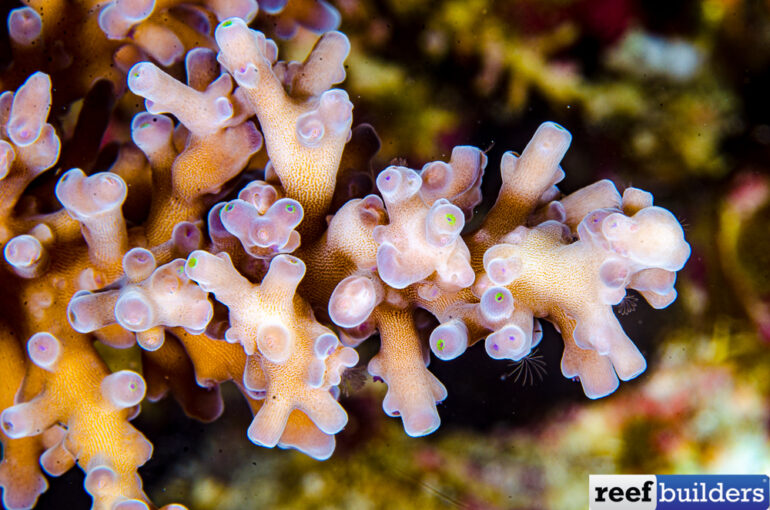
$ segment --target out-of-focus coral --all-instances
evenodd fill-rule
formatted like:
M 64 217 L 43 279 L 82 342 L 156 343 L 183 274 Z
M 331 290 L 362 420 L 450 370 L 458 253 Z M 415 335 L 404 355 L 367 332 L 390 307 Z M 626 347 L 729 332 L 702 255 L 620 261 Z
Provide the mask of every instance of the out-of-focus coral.
M 2 456 L 0 483 L 7 508 L 31 508 L 47 483 L 39 468 L 56 477 L 78 464 L 95 508 L 122 510 L 151 507 L 137 470 L 152 456 L 152 444 L 129 422 L 141 412 L 141 402 L 172 394 L 188 415 L 209 422 L 224 412 L 218 386 L 232 380 L 255 415 L 245 435 L 257 445 L 297 449 L 320 461 L 330 457 L 349 416 L 339 401 L 341 384 L 359 363 L 358 345 L 378 333 L 381 345 L 365 369 L 388 387 L 381 406 L 387 415 L 400 418 L 408 436 L 427 436 L 441 425 L 437 405 L 447 397 L 447 389 L 427 368 L 431 353 L 440 360 L 453 360 L 479 341 L 492 359 L 519 361 L 529 355 L 542 338 L 541 320 L 551 322 L 564 338 L 562 374 L 579 382 L 588 398 L 604 397 L 645 370 L 646 361 L 611 311 L 633 288 L 654 308 L 664 308 L 676 300 L 675 279 L 691 253 L 678 220 L 644 191 L 630 186 L 621 192 L 607 179 L 565 195 L 556 186 L 566 175 L 560 165 L 573 136 L 558 123 L 543 122 L 520 153 L 505 152 L 498 167 L 502 185 L 487 215 L 475 217 L 488 160 L 484 151 L 468 145 L 456 146 L 447 161 L 431 161 L 418 170 L 396 163 L 375 174 L 370 161 L 381 144 L 370 125 L 353 126 L 353 102 L 342 88 L 351 44 L 342 32 L 325 31 L 302 62 L 278 60 L 278 44 L 250 25 L 258 7 L 251 1 L 205 2 L 201 5 L 116 0 L 64 19 L 57 2 L 38 12 L 25 6 L 9 14 L 15 58 L 3 75 L 0 114 L 0 241 L 4 253 L 1 362 L 6 376 L 0 386 Z M 91 159 L 84 169 L 67 165 L 97 104 L 95 79 L 111 81 L 120 107 L 102 118 L 103 140 L 118 147 L 104 169 Z M 277 35 L 290 35 L 296 23 L 322 31 L 338 23 L 328 4 L 297 2 L 277 15 Z M 57 68 L 33 59 L 58 46 L 63 23 L 84 37 L 59 44 L 65 58 Z M 101 346 L 129 350 L 142 362 L 129 368 L 107 359 Z M 79 101 L 80 114 L 75 124 L 50 112 Z M 144 99 L 145 112 L 129 113 L 136 97 Z M 420 309 L 439 321 L 437 327 L 420 317 Z M 267 5 L 276 14 L 283 4 Z
M 363 108 L 389 112 L 385 126 L 401 134 L 397 147 L 384 147 L 389 158 L 409 154 L 426 161 L 434 151 L 445 150 L 478 116 L 478 103 L 487 103 L 501 122 L 525 116 L 533 100 L 544 100 L 560 121 L 581 114 L 594 133 L 615 138 L 625 156 L 637 159 L 636 169 L 661 180 L 678 182 L 694 175 L 721 176 L 727 172 L 729 163 L 723 159 L 720 143 L 741 128 L 734 110 L 738 100 L 726 86 L 716 60 L 720 31 L 730 23 L 738 6 L 730 7 L 731 2 L 702 2 L 691 16 L 705 18 L 698 34 L 674 37 L 648 29 L 638 11 L 644 10 L 644 3 L 631 0 L 605 1 L 539 1 L 449 0 L 427 4 L 420 2 L 339 2 L 348 23 L 351 39 L 362 55 L 351 60 L 350 91 L 364 96 Z M 403 51 L 419 53 L 419 65 L 401 64 L 397 56 Z M 414 106 L 428 103 L 416 115 Z M 425 124 L 431 124 L 433 132 L 424 131 Z M 409 82 L 406 92 L 400 85 Z
M 770 211 L 770 181 L 767 176 L 753 172 L 747 172 L 739 175 L 734 185 L 721 204 L 718 239 L 719 253 L 723 269 L 733 287 L 734 292 L 740 301 L 744 310 L 756 327 L 762 338 L 770 341 L 770 258 L 767 243 L 767 224 Z

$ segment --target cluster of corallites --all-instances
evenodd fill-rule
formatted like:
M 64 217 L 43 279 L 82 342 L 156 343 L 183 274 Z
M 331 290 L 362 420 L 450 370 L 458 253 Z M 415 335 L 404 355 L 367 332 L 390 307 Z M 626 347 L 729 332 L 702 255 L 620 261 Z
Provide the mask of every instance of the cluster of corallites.
M 127 510 L 151 508 L 136 471 L 152 454 L 152 446 L 130 423 L 144 398 L 156 400 L 171 392 L 190 416 L 211 421 L 223 412 L 218 385 L 233 380 L 255 413 L 247 435 L 255 444 L 296 448 L 318 459 L 328 458 L 347 419 L 337 390 L 346 370 L 359 362 L 355 346 L 378 333 L 381 348 L 366 368 L 389 387 L 382 406 L 389 416 L 400 416 L 409 436 L 427 435 L 440 425 L 436 404 L 446 397 L 446 389 L 428 370 L 429 348 L 441 361 L 455 358 L 480 339 L 491 358 L 518 360 L 528 355 L 542 336 L 539 320 L 552 321 L 564 338 L 563 374 L 580 380 L 588 397 L 602 397 L 645 369 L 645 360 L 614 318 L 611 306 L 622 301 L 628 288 L 637 289 L 654 308 L 665 307 L 675 299 L 674 280 L 690 254 L 681 227 L 669 211 L 652 205 L 651 194 L 629 187 L 622 195 L 605 180 L 564 197 L 555 186 L 564 175 L 559 165 L 572 137 L 553 122 L 542 124 L 520 156 L 507 152 L 500 163 L 503 183 L 497 201 L 475 231 L 464 228 L 481 200 L 480 184 L 488 160 L 475 147 L 455 147 L 449 162 L 431 162 L 418 171 L 395 165 L 373 174 L 368 163 L 379 143 L 370 126 L 351 127 L 353 106 L 344 90 L 331 88 L 344 80 L 348 41 L 339 31 L 324 34 L 304 62 L 279 62 L 275 43 L 246 25 L 257 11 L 252 1 L 213 1 L 169 11 L 175 21 L 164 27 L 152 2 L 116 0 L 83 21 L 102 28 L 110 41 L 119 41 L 158 64 L 141 59 L 126 68 L 128 89 L 145 99 L 146 111 L 136 114 L 111 170 L 88 174 L 59 162 L 60 145 L 69 142 L 49 122 L 53 76 L 74 64 L 33 74 L 0 96 L 0 239 L 5 261 L 0 277 L 4 286 L 0 346 L 0 422 L 3 447 L 0 481 L 6 508 L 30 508 L 48 484 L 40 469 L 55 477 L 78 463 L 96 508 Z M 57 48 L 53 14 L 23 7 L 11 13 L 11 36 L 17 48 L 33 40 Z M 142 371 L 109 370 L 94 343 L 140 352 Z M 40 187 L 29 184 L 49 169 L 60 209 L 46 211 Z M 189 31 L 205 35 L 204 8 L 240 16 L 221 20 L 211 37 L 196 42 Z M 416 310 L 427 310 L 440 321 L 426 342 Z M 187 85 L 159 67 L 184 56 Z M 255 174 L 249 165 L 264 143 L 268 159 Z M 172 34 L 180 40 L 180 54 L 164 55 Z M 128 62 L 127 50 L 115 54 L 116 62 Z M 184 26 L 173 16 L 201 21 Z M 76 95 L 76 83 L 63 88 Z M 152 196 L 146 208 L 135 205 Z

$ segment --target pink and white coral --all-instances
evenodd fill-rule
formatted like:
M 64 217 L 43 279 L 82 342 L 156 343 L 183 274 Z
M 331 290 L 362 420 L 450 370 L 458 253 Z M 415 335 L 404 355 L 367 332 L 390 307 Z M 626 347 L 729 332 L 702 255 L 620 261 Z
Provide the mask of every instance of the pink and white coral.
M 383 411 L 401 418 L 407 435 L 422 436 L 440 427 L 437 404 L 447 397 L 446 387 L 428 370 L 429 350 L 440 360 L 454 359 L 481 339 L 491 358 L 520 360 L 542 339 L 541 321 L 553 322 L 564 338 L 563 374 L 580 380 L 588 398 L 603 397 L 643 371 L 647 363 L 611 312 L 631 287 L 658 309 L 675 300 L 674 279 L 691 253 L 680 224 L 647 193 L 630 187 L 622 195 L 606 180 L 563 197 L 556 185 L 564 176 L 560 163 L 572 140 L 568 131 L 554 123 L 543 123 L 519 156 L 508 151 L 500 163 L 502 186 L 494 206 L 480 221 L 472 222 L 488 160 L 484 152 L 468 145 L 454 148 L 449 162 L 429 162 L 420 171 L 390 165 L 376 176 L 377 193 L 356 199 L 346 196 L 356 175 L 370 176 L 369 158 L 379 144 L 369 126 L 351 129 L 353 104 L 344 90 L 331 87 L 344 81 L 349 42 L 341 32 L 325 32 L 303 63 L 278 61 L 277 44 L 247 25 L 257 12 L 253 1 L 205 2 L 185 7 L 199 14 L 210 9 L 221 21 L 204 43 L 191 47 L 178 24 L 159 25 L 154 2 L 120 0 L 104 5 L 95 21 L 111 40 L 134 40 L 153 58 L 126 65 L 128 90 L 144 98 L 146 111 L 133 116 L 130 137 L 110 171 L 97 172 L 56 167 L 62 136 L 48 121 L 56 77 L 36 71 L 19 88 L 0 94 L 0 239 L 6 263 L 0 345 L 0 400 L 3 452 L 0 477 L 5 507 L 30 508 L 47 485 L 37 466 L 56 477 L 77 463 L 86 473 L 85 485 L 97 508 L 150 508 L 136 471 L 152 454 L 152 445 L 130 423 L 145 396 L 154 401 L 171 391 L 190 416 L 213 420 L 223 411 L 217 385 L 233 380 L 255 414 L 246 436 L 257 445 L 296 448 L 320 460 L 333 455 L 335 436 L 348 423 L 337 389 L 347 369 L 360 362 L 355 346 L 379 332 L 380 350 L 368 363 L 368 372 L 388 385 Z M 11 12 L 12 39 L 19 47 L 50 32 L 49 19 L 23 9 Z M 46 213 L 31 199 L 30 182 L 54 166 L 60 174 L 54 190 L 62 209 Z M 141 351 L 142 372 L 110 369 L 94 347 L 94 342 Z M 432 314 L 441 323 L 425 338 L 414 316 L 419 308 Z M 162 67 L 184 58 L 187 84 Z M 263 145 L 267 151 L 257 179 L 247 166 Z M 142 194 L 151 195 L 147 211 L 134 211 L 133 201 Z

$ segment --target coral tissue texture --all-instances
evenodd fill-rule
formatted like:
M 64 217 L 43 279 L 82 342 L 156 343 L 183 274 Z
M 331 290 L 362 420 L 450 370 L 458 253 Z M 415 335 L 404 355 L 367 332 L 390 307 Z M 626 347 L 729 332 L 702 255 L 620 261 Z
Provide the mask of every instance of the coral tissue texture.
M 330 457 L 348 416 L 338 400 L 344 372 L 360 363 L 356 347 L 367 340 L 381 344 L 365 369 L 387 385 L 383 412 L 401 419 L 408 436 L 428 435 L 441 425 L 436 405 L 448 396 L 445 387 L 428 369 L 429 349 L 438 360 L 451 360 L 479 341 L 493 359 L 521 360 L 542 338 L 541 320 L 551 322 L 563 337 L 562 373 L 580 382 L 588 398 L 601 398 L 646 369 L 645 360 L 611 311 L 634 288 L 656 309 L 675 301 L 674 281 L 691 251 L 673 214 L 653 204 L 653 195 L 633 187 L 620 193 L 610 181 L 601 181 L 564 196 L 556 186 L 564 176 L 560 163 L 571 142 L 571 133 L 556 123 L 543 122 L 520 153 L 508 152 L 493 167 L 503 178 L 498 197 L 485 217 L 473 219 L 488 161 L 482 149 L 456 146 L 448 161 L 433 161 L 416 170 L 398 165 L 375 171 L 369 163 L 380 143 L 371 125 L 353 126 L 353 103 L 342 88 L 349 40 L 335 28 L 339 15 L 324 2 L 267 2 L 279 36 L 289 36 L 301 25 L 323 34 L 303 62 L 280 60 L 275 42 L 249 26 L 259 10 L 254 0 L 151 1 L 28 0 L 8 17 L 13 60 L 0 77 L 0 222 L 2 309 L 0 316 L 0 417 L 2 448 L 0 483 L 5 508 L 31 508 L 47 486 L 46 475 L 59 476 L 76 465 L 85 472 L 85 486 L 96 509 L 152 509 L 136 470 L 151 457 L 153 446 L 131 423 L 143 402 L 172 394 L 191 417 L 212 421 L 223 412 L 218 385 L 233 380 L 255 415 L 244 435 L 256 445 L 297 449 L 319 460 Z M 101 140 L 117 148 L 107 171 L 96 171 L 87 151 Z M 103 113 L 139 97 L 145 109 L 128 119 Z M 109 364 L 108 347 L 136 354 L 132 369 Z M 421 308 L 439 320 L 432 332 L 414 313 Z

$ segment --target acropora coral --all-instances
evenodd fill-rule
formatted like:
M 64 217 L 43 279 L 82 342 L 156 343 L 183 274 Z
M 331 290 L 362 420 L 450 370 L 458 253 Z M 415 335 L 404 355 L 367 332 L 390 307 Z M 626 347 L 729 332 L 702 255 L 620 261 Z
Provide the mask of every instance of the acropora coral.
M 502 186 L 491 210 L 471 226 L 488 158 L 483 150 L 469 146 L 455 147 L 448 162 L 434 161 L 417 170 L 395 164 L 375 173 L 370 162 L 380 143 L 371 125 L 353 126 L 353 103 L 342 88 L 350 41 L 334 29 L 340 16 L 324 2 L 264 2 L 277 36 L 290 36 L 299 24 L 323 33 L 304 62 L 278 60 L 278 45 L 263 33 L 251 28 L 259 7 L 254 0 L 152 1 L 29 0 L 7 17 L 14 59 L 0 77 L 0 239 L 3 249 L 0 401 L 3 451 L 0 478 L 6 508 L 30 508 L 48 485 L 44 473 L 56 477 L 78 464 L 96 509 L 128 510 L 152 507 L 136 471 L 153 454 L 150 442 L 131 423 L 144 399 L 157 400 L 171 392 L 190 417 L 213 421 L 224 411 L 218 385 L 233 380 L 255 414 L 246 434 L 255 445 L 297 449 L 316 459 L 329 459 L 348 416 L 339 402 L 339 384 L 360 360 L 354 347 L 378 333 L 381 347 L 366 369 L 389 388 L 381 406 L 387 415 L 400 417 L 408 436 L 425 436 L 440 427 L 437 405 L 448 395 L 444 386 L 426 367 L 431 356 L 449 361 L 480 340 L 491 358 L 521 360 L 542 338 L 541 320 L 552 322 L 564 338 L 563 375 L 579 380 L 588 398 L 601 398 L 646 369 L 645 360 L 611 311 L 634 288 L 656 309 L 675 300 L 674 280 L 691 253 L 678 220 L 648 193 L 630 186 L 621 193 L 606 179 L 564 196 L 556 186 L 564 176 L 560 163 L 571 142 L 570 132 L 553 122 L 542 123 L 520 154 L 506 152 L 500 163 Z M 70 166 L 95 137 L 118 146 L 106 171 Z M 137 351 L 142 362 L 133 370 L 110 366 L 100 345 Z M 425 322 L 414 318 L 417 309 L 429 311 L 440 323 L 423 341 Z M 138 95 L 146 108 L 129 119 L 119 115 Z M 99 102 L 124 105 L 112 115 L 100 114 Z

